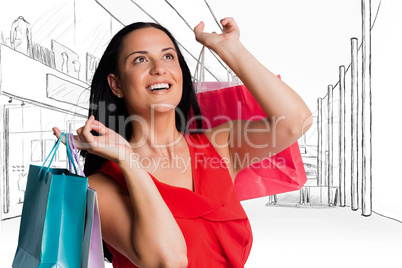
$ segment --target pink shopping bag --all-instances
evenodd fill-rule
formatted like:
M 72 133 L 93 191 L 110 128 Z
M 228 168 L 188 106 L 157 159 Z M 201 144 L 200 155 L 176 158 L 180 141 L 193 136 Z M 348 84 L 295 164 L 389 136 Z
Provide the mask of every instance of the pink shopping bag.
M 296 141 L 289 147 L 277 154 L 260 162 L 243 169 L 236 177 L 234 185 L 240 200 L 244 200 L 282 193 L 301 189 L 307 180 L 305 171 L 298 144 Z M 246 87 L 243 85 L 228 86 L 228 82 L 202 82 L 201 86 L 198 91 L 197 96 L 203 118 L 203 128 L 214 127 L 219 125 L 229 120 L 259 120 L 266 116 L 264 112 Z

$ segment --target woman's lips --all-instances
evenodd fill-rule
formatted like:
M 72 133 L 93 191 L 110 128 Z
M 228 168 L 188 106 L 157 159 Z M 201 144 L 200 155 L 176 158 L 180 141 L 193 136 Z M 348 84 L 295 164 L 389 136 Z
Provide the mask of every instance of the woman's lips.
M 163 94 L 165 94 L 171 91 L 172 85 L 168 83 L 155 83 L 157 84 L 153 84 L 147 87 L 146 88 L 149 93 L 158 95 Z
M 168 83 L 156 83 L 158 84 L 153 84 L 147 87 L 145 88 L 150 91 L 163 90 L 167 90 L 172 86 Z

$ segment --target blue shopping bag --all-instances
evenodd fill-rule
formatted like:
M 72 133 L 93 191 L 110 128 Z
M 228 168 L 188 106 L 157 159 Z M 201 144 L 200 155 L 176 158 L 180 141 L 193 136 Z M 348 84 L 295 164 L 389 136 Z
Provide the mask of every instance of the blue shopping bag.
M 82 261 L 81 268 L 104 268 L 104 257 L 102 239 L 100 218 L 96 190 L 92 189 L 88 184 L 86 209 L 82 253 Z M 79 170 L 80 174 L 84 175 L 79 160 L 78 151 L 75 145 L 73 134 L 68 133 L 66 139 L 67 153 L 72 156 L 71 158 L 75 159 Z M 77 169 L 73 161 L 69 161 L 69 169 L 76 174 L 78 173 Z
M 24 202 L 22 212 L 18 244 L 12 267 L 19 268 L 25 268 L 38 267 L 42 268 L 55 267 L 75 267 L 79 268 L 81 264 L 82 247 L 85 217 L 88 180 L 84 177 L 74 174 L 66 169 L 56 168 L 50 168 L 64 134 L 63 132 L 61 136 L 53 148 L 42 166 L 30 165 L 29 170 Z M 67 145 L 68 159 L 72 158 Z M 46 167 L 45 165 L 50 157 L 50 164 Z

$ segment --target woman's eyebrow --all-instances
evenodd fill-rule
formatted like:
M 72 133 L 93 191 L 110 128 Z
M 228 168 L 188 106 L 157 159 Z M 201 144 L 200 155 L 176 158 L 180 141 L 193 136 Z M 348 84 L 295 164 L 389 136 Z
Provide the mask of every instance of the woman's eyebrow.
M 161 50 L 161 52 L 163 52 L 171 49 L 175 51 L 177 51 L 172 47 L 168 47 Z
M 141 51 L 136 51 L 132 52 L 126 56 L 125 61 L 132 55 L 135 54 L 148 54 L 148 51 L 143 51 L 139 50 Z M 172 50 L 177 51 L 172 47 L 166 47 L 168 48 L 164 48 L 160 51 L 163 52 L 164 52 L 168 50 Z
M 131 55 L 136 54 L 148 54 L 148 52 L 146 51 L 135 51 L 130 53 L 125 57 L 124 63 Z

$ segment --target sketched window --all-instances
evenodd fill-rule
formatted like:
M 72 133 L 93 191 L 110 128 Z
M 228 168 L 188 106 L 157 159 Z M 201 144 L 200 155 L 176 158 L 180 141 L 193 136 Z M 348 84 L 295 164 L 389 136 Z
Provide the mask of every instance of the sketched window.
M 53 147 L 56 142 L 56 140 L 54 139 L 47 139 L 45 140 L 44 141 L 44 157 L 47 157 L 50 153 Z M 57 158 L 57 155 L 56 156 Z
M 57 152 L 57 161 L 62 162 L 68 161 L 67 160 L 67 153 L 66 148 L 62 143 L 59 147 L 59 148 Z
M 31 161 L 34 162 L 42 162 L 43 160 L 43 159 L 42 140 L 31 140 Z
M 52 166 L 58 166 L 58 164 L 54 163 L 55 162 L 60 162 L 67 161 L 67 158 L 65 146 L 62 145 L 64 144 L 61 144 L 58 149 L 55 156 Z M 53 147 L 57 141 L 56 139 L 48 139 L 44 141 L 45 147 L 45 157 L 47 157 L 50 153 Z

